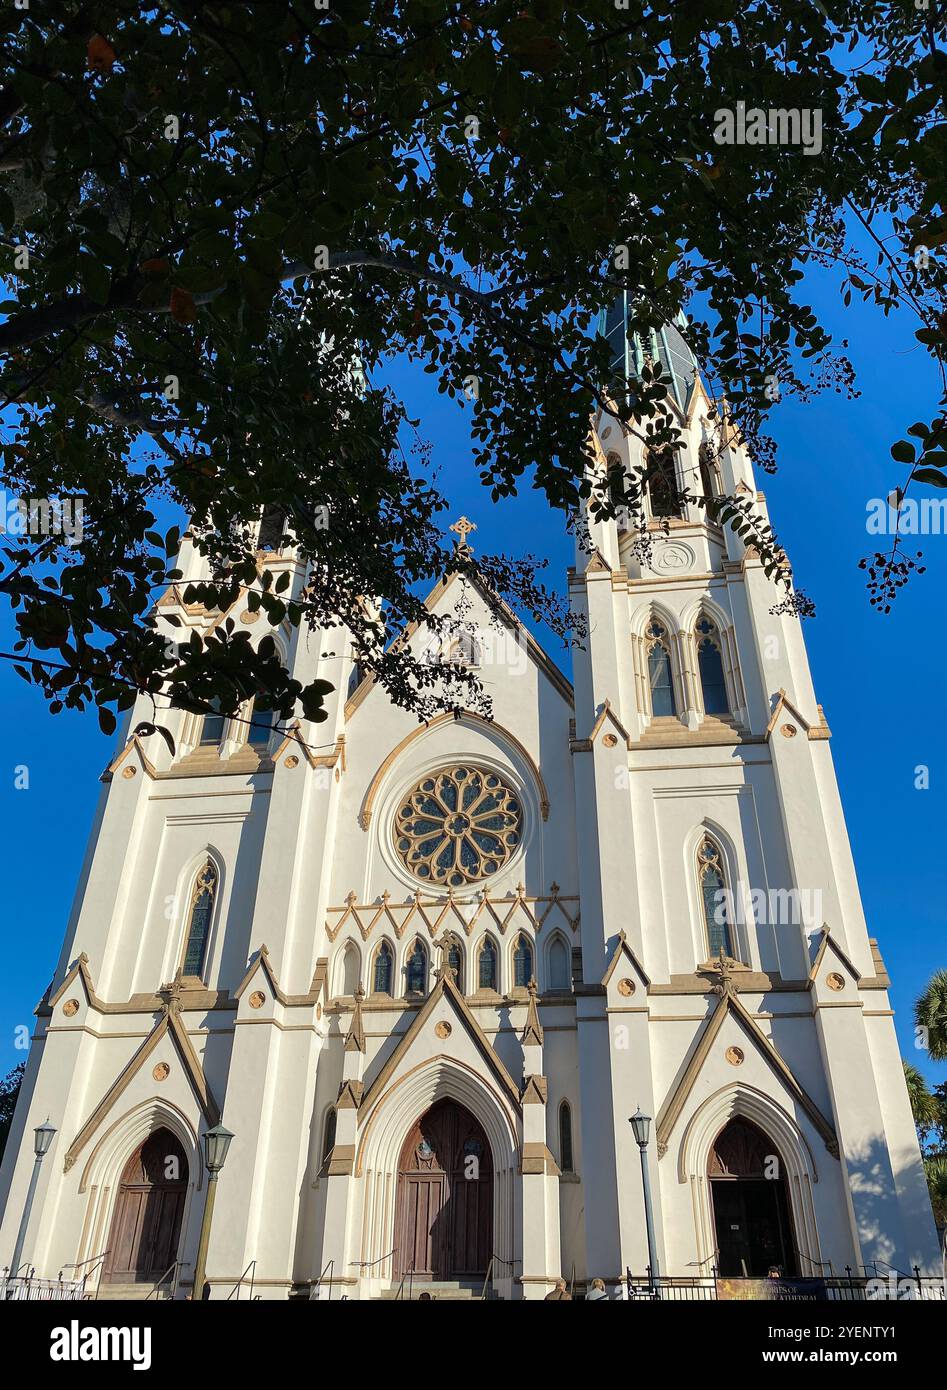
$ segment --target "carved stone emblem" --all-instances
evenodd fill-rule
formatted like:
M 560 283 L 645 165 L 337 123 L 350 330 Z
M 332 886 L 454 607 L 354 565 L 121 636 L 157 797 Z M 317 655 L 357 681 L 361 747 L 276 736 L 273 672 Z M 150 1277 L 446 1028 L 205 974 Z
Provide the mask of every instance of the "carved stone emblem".
M 249 1001 L 250 1008 L 259 1009 L 264 1005 L 266 998 L 265 994 L 261 990 L 257 990 L 250 994 Z
M 795 726 L 789 723 L 781 725 L 780 731 L 783 737 L 792 738 L 796 736 L 797 730 Z
M 450 1036 L 452 1029 L 450 1023 L 446 1021 L 439 1021 L 435 1027 L 435 1033 L 438 1038 L 445 1039 Z
M 79 1011 L 79 1001 L 75 999 L 68 999 L 63 1006 L 63 1012 L 68 1018 L 73 1016 Z
M 827 986 L 834 991 L 838 992 L 844 989 L 845 985 L 844 977 L 839 972 L 831 972 L 826 979 Z
M 744 1062 L 745 1055 L 742 1049 L 737 1046 L 731 1046 L 727 1048 L 725 1055 L 728 1062 L 734 1066 L 739 1066 Z
M 636 988 L 635 983 L 632 979 L 625 977 L 620 980 L 617 987 L 619 994 L 625 997 L 629 997 L 634 994 Z
M 162 1062 L 155 1065 L 152 1072 L 154 1080 L 158 1082 L 163 1082 L 168 1076 L 170 1072 L 170 1066 L 166 1062 Z

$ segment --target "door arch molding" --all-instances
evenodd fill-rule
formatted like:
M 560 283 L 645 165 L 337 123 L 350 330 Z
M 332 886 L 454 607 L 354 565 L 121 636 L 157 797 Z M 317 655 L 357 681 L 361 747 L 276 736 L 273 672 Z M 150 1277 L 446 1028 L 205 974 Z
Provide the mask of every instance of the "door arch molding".
M 753 1123 L 771 1139 L 785 1166 L 788 1194 L 797 1248 L 805 1274 L 817 1273 L 822 1266 L 812 1189 L 819 1179 L 812 1151 L 805 1135 L 793 1118 L 770 1096 L 742 1083 L 723 1088 L 706 1099 L 691 1116 L 681 1140 L 677 1168 L 678 1181 L 690 1185 L 695 1221 L 698 1261 L 709 1261 L 716 1249 L 714 1216 L 708 1169 L 711 1147 L 730 1119 L 741 1117 Z
M 502 1096 L 484 1077 L 457 1060 L 443 1055 L 426 1060 L 392 1084 L 379 1098 L 366 1121 L 356 1155 L 354 1175 L 363 1180 L 366 1208 L 363 1214 L 363 1261 L 382 1261 L 395 1247 L 395 1190 L 401 1150 L 413 1126 L 438 1100 L 452 1099 L 468 1110 L 481 1125 L 490 1147 L 494 1177 L 492 1253 L 511 1263 L 519 1256 L 514 1208 L 517 1198 L 520 1149 L 516 1122 Z M 378 1266 L 378 1277 L 391 1277 L 391 1260 Z

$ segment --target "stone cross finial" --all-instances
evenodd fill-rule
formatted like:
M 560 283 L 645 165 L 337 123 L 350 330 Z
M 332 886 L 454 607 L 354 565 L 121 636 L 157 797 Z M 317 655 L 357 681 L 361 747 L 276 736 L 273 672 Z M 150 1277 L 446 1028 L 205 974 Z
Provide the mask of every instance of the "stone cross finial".
M 468 520 L 465 516 L 461 516 L 458 520 L 450 525 L 449 530 L 457 534 L 458 539 L 455 545 L 458 552 L 469 553 L 471 547 L 467 539 L 468 535 L 477 529 L 476 525 Z

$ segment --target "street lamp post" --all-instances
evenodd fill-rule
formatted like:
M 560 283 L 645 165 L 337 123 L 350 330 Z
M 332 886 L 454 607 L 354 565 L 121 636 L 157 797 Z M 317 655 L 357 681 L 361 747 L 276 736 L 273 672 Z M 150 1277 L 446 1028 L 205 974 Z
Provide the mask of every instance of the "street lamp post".
M 56 1132 L 55 1128 L 47 1122 L 34 1129 L 34 1166 L 31 1175 L 26 1200 L 21 1218 L 10 1273 L 14 1280 L 18 1275 L 32 1207 L 38 1182 L 42 1159 L 48 1151 Z
M 205 1270 L 218 1175 L 224 1164 L 234 1134 L 219 1124 L 204 1133 L 205 1160 L 208 1173 L 208 1184 L 201 1229 L 193 1289 L 193 1298 L 199 1301 L 205 1299 Z
M 647 1156 L 651 1117 L 643 1113 L 639 1107 L 629 1120 L 635 1140 L 639 1148 L 645 1208 L 650 1277 L 653 1289 L 657 1289 L 656 1281 L 660 1273 L 658 1263 L 654 1230 L 651 1188 Z

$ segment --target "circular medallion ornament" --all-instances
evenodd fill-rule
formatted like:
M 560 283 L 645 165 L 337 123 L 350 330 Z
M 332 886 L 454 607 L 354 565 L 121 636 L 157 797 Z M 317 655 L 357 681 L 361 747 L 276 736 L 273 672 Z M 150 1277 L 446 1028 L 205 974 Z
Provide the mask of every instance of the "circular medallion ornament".
M 251 1008 L 258 1009 L 264 1005 L 266 996 L 262 991 L 258 990 L 251 993 L 248 1001 Z
M 256 623 L 259 619 L 260 615 L 258 611 L 245 610 L 240 616 L 240 622 L 246 625 L 251 625 Z
M 68 1018 L 73 1016 L 79 1011 L 79 1001 L 73 998 L 66 1001 L 63 1006 L 63 1012 Z
M 787 738 L 792 738 L 796 736 L 797 730 L 794 725 L 787 723 L 782 725 L 780 731 L 782 735 Z
M 726 1059 L 731 1065 L 738 1066 L 743 1063 L 745 1055 L 742 1049 L 737 1046 L 729 1046 L 725 1052 Z
M 161 1062 L 154 1066 L 152 1074 L 155 1081 L 162 1082 L 167 1079 L 171 1069 L 167 1063 Z
M 629 997 L 634 994 L 636 986 L 632 979 L 625 977 L 620 980 L 617 987 L 619 994 L 625 997 Z
M 423 779 L 406 797 L 395 815 L 394 845 L 403 863 L 417 879 L 450 887 L 459 887 L 495 874 L 513 856 L 522 838 L 522 807 L 518 795 L 495 773 L 458 764 Z
M 605 746 L 610 748 L 615 747 L 618 741 L 616 735 L 609 733 L 603 736 L 603 743 Z
M 694 551 L 688 546 L 680 542 L 673 542 L 664 544 L 655 548 L 653 567 L 656 571 L 668 573 L 678 573 L 686 571 L 694 567 L 696 557 Z
M 122 777 L 127 780 L 134 778 L 136 775 L 137 769 L 132 766 L 128 766 L 123 770 Z
M 297 767 L 299 760 L 297 756 L 290 754 L 284 761 L 284 766 L 291 769 Z
M 440 1039 L 445 1039 L 451 1035 L 452 1029 L 450 1023 L 446 1021 L 440 1021 L 435 1027 L 435 1034 Z
M 845 985 L 844 977 L 839 972 L 831 972 L 826 979 L 827 986 L 834 991 L 838 992 L 844 989 Z

